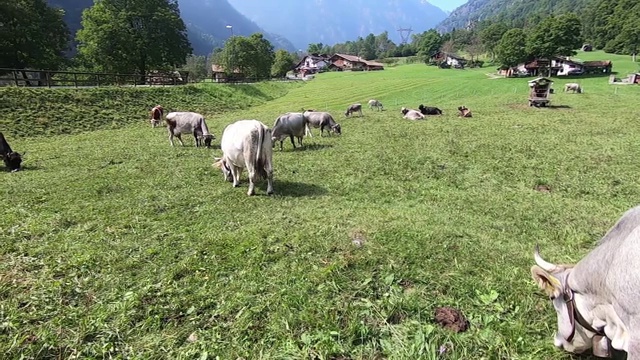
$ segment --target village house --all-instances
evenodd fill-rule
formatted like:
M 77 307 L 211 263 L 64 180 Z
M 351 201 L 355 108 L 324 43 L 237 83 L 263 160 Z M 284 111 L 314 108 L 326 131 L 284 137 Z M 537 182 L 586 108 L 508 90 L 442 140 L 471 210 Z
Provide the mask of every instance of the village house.
M 515 67 L 509 68 L 504 67 L 498 68 L 498 74 L 509 77 L 516 76 L 530 76 L 549 75 L 549 67 L 551 70 L 551 76 L 557 76 L 580 75 L 590 73 L 610 73 L 612 70 L 612 61 L 589 61 L 583 62 L 572 60 L 568 58 L 556 57 L 551 60 L 541 59 L 536 59 L 530 62 L 522 63 Z
M 328 68 L 330 64 L 329 56 L 325 54 L 309 54 L 302 58 L 300 62 L 294 67 L 294 73 L 298 74 L 302 77 L 310 74 L 314 74 L 322 71 Z
M 336 53 L 329 59 L 330 63 L 329 68 L 330 69 L 341 71 L 349 70 L 356 71 L 361 70 L 367 71 L 380 70 L 384 70 L 384 66 L 382 63 L 371 61 L 365 60 L 357 56 L 344 54 L 340 54 Z
M 441 63 L 445 63 L 450 66 L 456 68 L 464 68 L 464 67 L 468 61 L 463 58 L 447 52 L 439 51 L 430 57 L 432 62 Z
M 215 82 L 239 81 L 244 79 L 244 75 L 240 71 L 239 69 L 235 69 L 229 78 L 227 75 L 225 69 L 221 66 L 216 64 L 212 64 L 212 80 Z

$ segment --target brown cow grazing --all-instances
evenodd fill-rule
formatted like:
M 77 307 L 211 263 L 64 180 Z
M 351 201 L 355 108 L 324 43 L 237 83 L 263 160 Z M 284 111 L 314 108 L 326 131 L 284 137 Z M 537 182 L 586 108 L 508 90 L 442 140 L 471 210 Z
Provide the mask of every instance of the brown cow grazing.
M 470 110 L 464 106 L 459 106 L 461 107 L 458 107 L 459 112 L 458 116 L 461 117 L 472 117 L 472 114 Z
M 354 104 L 350 105 L 345 113 L 345 117 L 346 116 L 352 115 L 357 112 L 362 116 L 362 105 L 359 103 Z
M 21 166 L 22 159 L 20 154 L 16 152 L 13 152 L 10 146 L 3 135 L 0 131 L 0 157 L 4 162 L 6 167 L 12 172 L 19 171 Z
M 163 107 L 160 105 L 158 105 L 151 109 L 151 118 L 150 120 L 152 127 L 155 127 L 161 123 L 164 111 Z

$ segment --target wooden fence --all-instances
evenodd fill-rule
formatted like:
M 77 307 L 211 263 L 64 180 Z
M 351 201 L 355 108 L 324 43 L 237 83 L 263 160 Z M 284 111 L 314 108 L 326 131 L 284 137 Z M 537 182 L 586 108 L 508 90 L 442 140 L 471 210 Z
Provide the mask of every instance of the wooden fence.
M 180 85 L 188 83 L 189 72 L 153 72 L 146 75 L 132 74 L 101 73 L 87 72 L 59 71 L 19 69 L 0 68 L 0 86 L 39 87 L 76 87 L 125 86 L 167 86 Z

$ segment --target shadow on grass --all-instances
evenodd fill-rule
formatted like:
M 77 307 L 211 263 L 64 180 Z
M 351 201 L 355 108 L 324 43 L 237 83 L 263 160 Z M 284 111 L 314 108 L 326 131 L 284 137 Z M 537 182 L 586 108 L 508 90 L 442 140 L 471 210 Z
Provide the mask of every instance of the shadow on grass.
M 577 360 L 597 360 L 602 359 L 604 358 L 594 356 L 590 353 L 582 355 L 571 354 L 571 358 Z M 619 351 L 614 349 L 612 355 L 611 359 L 618 360 L 626 360 L 627 358 L 627 354 L 623 351 Z
M 278 143 L 274 149 L 274 152 L 282 152 L 303 151 L 307 151 L 320 150 L 333 147 L 333 145 L 329 144 L 306 144 L 302 146 L 296 145 L 295 149 L 290 146 L 288 148 L 285 143 L 282 150 L 281 151 Z
M 320 186 L 314 184 L 310 184 L 295 182 L 285 181 L 274 179 L 274 186 L 275 196 L 290 197 L 309 197 L 322 196 L 328 193 L 326 189 Z
M 550 109 L 571 109 L 571 107 L 567 105 L 550 105 L 546 107 Z

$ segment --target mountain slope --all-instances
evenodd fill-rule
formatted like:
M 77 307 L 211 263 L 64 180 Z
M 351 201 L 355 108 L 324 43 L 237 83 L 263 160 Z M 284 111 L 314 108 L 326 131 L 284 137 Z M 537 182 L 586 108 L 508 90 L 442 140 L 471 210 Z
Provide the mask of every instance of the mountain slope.
M 264 33 L 266 38 L 270 40 L 276 49 L 285 49 L 292 52 L 296 49 L 288 40 L 281 36 L 267 33 L 240 13 L 226 0 L 179 0 L 181 16 L 187 26 L 188 36 L 196 55 L 209 55 L 214 47 L 220 47 L 230 35 L 230 30 L 226 28 L 226 24 L 233 24 L 233 34 L 247 36 L 256 32 Z M 82 11 L 93 5 L 93 0 L 47 0 L 50 5 L 65 10 L 64 18 L 71 32 L 73 38 L 80 28 Z M 73 42 L 71 47 L 75 47 Z
M 438 30 L 445 31 L 449 31 L 455 28 L 463 28 L 471 22 L 493 19 L 500 19 L 509 22 L 521 23 L 530 16 L 541 14 L 545 15 L 565 12 L 570 11 L 580 11 L 592 0 L 537 0 L 533 1 L 529 0 L 470 0 L 466 4 L 461 6 L 456 9 L 443 21 L 438 26 Z
M 310 1 L 288 0 L 279 0 L 276 8 L 270 1 L 260 0 L 228 0 L 234 7 L 268 31 L 284 35 L 300 49 L 307 49 L 309 43 L 321 43 L 331 45 L 343 42 L 356 40 L 358 36 L 366 37 L 370 33 L 378 34 L 387 31 L 392 39 L 396 42 L 400 42 L 399 28 L 412 28 L 414 34 L 422 32 L 434 27 L 448 16 L 445 12 L 424 0 L 353 0 L 349 1 L 339 0 L 318 0 Z

